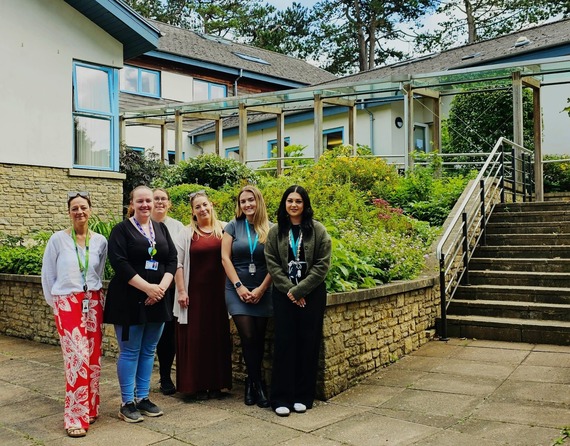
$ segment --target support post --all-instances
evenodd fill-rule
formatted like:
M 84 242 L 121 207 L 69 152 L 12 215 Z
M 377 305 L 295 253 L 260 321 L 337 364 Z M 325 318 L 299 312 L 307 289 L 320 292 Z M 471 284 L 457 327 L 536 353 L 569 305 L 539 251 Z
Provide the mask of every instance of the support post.
M 314 97 L 314 152 L 315 162 L 318 161 L 323 152 L 323 107 L 322 98 L 320 94 L 315 94 Z
M 182 159 L 182 150 L 183 140 L 182 138 L 183 134 L 182 129 L 183 131 L 183 116 L 180 111 L 176 111 L 175 114 L 175 164 L 178 164 Z
M 247 159 L 247 109 L 244 103 L 240 103 L 239 107 L 239 161 L 244 164 Z

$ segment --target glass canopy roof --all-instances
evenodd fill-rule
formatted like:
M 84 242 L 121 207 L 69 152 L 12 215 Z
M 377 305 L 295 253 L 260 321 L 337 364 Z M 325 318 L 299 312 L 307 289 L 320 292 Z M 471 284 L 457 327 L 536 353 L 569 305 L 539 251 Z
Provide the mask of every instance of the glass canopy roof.
M 315 95 L 320 95 L 326 103 L 326 98 L 336 98 L 351 99 L 357 101 L 389 99 L 401 95 L 404 85 L 410 85 L 412 89 L 425 88 L 441 92 L 461 90 L 465 91 L 509 85 L 514 72 L 520 72 L 522 77 L 532 77 L 546 84 L 553 78 L 560 83 L 560 74 L 570 72 L 570 60 L 567 56 L 531 61 L 491 65 L 433 73 L 388 77 L 371 80 L 346 82 L 341 79 L 325 84 L 290 90 L 240 96 L 189 103 L 172 103 L 158 107 L 140 108 L 125 111 L 121 114 L 125 120 L 141 118 L 170 118 L 177 112 L 184 114 L 201 114 L 207 113 L 221 118 L 235 115 L 241 104 L 247 107 L 276 107 L 284 112 L 313 107 Z M 566 76 L 564 83 L 570 83 Z

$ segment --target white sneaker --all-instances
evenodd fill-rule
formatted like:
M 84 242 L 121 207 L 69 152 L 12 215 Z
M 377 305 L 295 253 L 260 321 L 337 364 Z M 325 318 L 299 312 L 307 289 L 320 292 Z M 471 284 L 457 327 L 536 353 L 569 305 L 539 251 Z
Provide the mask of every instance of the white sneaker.
M 295 403 L 293 407 L 294 411 L 297 413 L 302 413 L 306 412 L 307 409 L 305 405 L 301 403 Z
M 275 413 L 279 416 L 284 417 L 289 416 L 290 412 L 290 409 L 284 406 L 280 406 L 275 409 Z

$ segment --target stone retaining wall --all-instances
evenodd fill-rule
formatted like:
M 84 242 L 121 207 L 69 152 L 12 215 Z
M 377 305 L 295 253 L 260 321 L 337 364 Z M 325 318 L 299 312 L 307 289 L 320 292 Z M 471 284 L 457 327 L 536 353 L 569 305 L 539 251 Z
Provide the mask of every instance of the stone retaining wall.
M 349 388 L 375 371 L 420 347 L 429 340 L 439 308 L 439 290 L 434 277 L 425 277 L 417 280 L 387 284 L 377 288 L 347 293 L 337 293 L 328 295 L 323 332 L 324 336 L 319 370 L 318 398 L 328 399 Z M 58 338 L 53 319 L 52 311 L 43 298 L 40 277 L 0 274 L 0 333 L 44 343 L 58 345 Z M 234 380 L 243 380 L 245 373 L 238 336 L 232 322 L 233 349 L 232 356 Z M 118 349 L 112 326 L 106 324 L 103 345 L 104 355 L 116 356 Z M 267 379 L 271 363 L 273 329 L 271 320 L 268 328 L 267 353 L 264 363 Z
M 76 169 L 56 168 L 0 163 L 0 188 L 3 194 L 0 203 L 0 232 L 15 236 L 21 236 L 37 230 L 58 230 L 69 225 L 69 217 L 67 213 L 67 192 L 72 191 L 90 191 L 94 214 L 105 220 L 109 217 L 118 218 L 122 216 L 122 194 L 124 174 L 111 172 Z

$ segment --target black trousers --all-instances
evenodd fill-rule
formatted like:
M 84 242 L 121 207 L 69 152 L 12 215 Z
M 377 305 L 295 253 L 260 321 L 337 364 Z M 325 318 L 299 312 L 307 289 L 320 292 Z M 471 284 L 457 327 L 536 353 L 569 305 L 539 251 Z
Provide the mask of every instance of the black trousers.
M 274 323 L 275 327 L 274 336 L 274 346 L 271 389 L 271 405 L 273 409 L 283 406 L 292 409 L 293 403 L 303 403 L 310 409 L 314 403 L 320 346 L 322 338 L 322 331 L 324 314 L 326 303 L 326 288 L 324 282 L 305 298 L 306 306 L 302 308 L 291 302 L 286 294 L 280 292 L 274 288 L 273 293 Z

